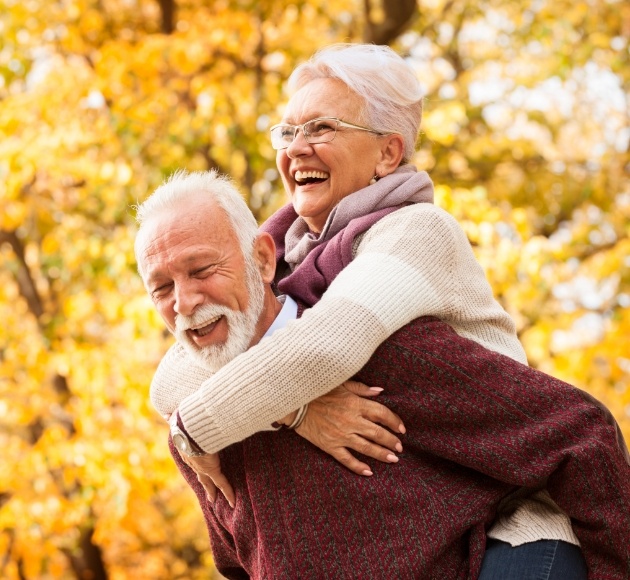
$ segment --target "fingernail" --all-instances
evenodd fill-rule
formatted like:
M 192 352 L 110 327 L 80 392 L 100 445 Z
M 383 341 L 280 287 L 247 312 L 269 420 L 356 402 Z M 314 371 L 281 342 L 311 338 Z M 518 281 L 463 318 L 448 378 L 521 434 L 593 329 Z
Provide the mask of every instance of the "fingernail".
M 386 458 L 388 462 L 394 462 L 394 463 L 399 461 L 399 458 L 396 456 L 392 454 L 388 454 Z
M 402 453 L 403 449 L 401 444 L 399 441 L 395 446 L 396 450 L 400 453 Z
M 208 494 L 206 494 L 207 500 L 211 503 L 213 503 L 213 501 L 212 497 Z
M 373 472 L 369 470 L 364 470 L 362 473 L 362 475 L 367 476 L 372 476 L 373 474 Z
M 385 389 L 378 387 L 370 387 L 369 390 L 377 392 L 381 392 Z
M 406 432 L 406 430 L 403 424 L 401 423 L 399 426 L 399 432 L 403 434 L 407 433 Z

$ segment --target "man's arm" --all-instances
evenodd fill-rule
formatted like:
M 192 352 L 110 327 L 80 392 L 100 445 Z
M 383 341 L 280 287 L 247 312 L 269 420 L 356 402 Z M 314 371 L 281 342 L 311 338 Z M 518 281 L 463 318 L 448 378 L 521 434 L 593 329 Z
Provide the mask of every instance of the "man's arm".
M 231 580 L 248 580 L 250 577 L 239 560 L 232 534 L 221 524 L 210 506 L 201 482 L 195 472 L 182 457 L 169 438 L 169 450 L 180 472 L 196 495 L 203 513 L 211 541 L 213 562 L 222 575 Z

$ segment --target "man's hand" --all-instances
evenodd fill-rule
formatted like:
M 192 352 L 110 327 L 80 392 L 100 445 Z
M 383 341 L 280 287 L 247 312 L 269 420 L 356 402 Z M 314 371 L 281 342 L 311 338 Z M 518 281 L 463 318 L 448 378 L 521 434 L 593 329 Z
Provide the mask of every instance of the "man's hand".
M 185 463 L 194 470 L 199 481 L 203 486 L 209 501 L 213 503 L 217 498 L 217 488 L 222 492 L 232 509 L 235 503 L 235 494 L 230 484 L 225 476 L 221 472 L 220 460 L 218 454 L 211 454 L 195 457 L 190 457 L 180 453 L 180 455 Z
M 392 451 L 402 452 L 402 445 L 399 439 L 384 427 L 399 433 L 405 433 L 405 429 L 400 417 L 379 403 L 365 398 L 377 395 L 383 390 L 377 387 L 370 387 L 354 381 L 348 381 L 329 393 L 309 403 L 305 418 L 296 429 L 297 433 L 333 457 L 342 464 L 357 474 L 369 476 L 373 474 L 368 465 L 355 458 L 349 451 L 350 449 L 383 462 L 394 463 L 398 461 L 398 457 Z

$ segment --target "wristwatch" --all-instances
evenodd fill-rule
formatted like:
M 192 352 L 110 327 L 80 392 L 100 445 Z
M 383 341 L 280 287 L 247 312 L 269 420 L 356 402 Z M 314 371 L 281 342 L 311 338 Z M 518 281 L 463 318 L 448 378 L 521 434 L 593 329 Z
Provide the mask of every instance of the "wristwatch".
M 170 433 L 174 446 L 181 452 L 187 456 L 192 457 L 197 457 L 206 455 L 205 451 L 200 451 L 197 445 L 192 442 L 191 441 L 188 436 L 179 426 L 177 422 L 178 418 L 178 413 L 174 412 L 169 421 L 170 425 Z

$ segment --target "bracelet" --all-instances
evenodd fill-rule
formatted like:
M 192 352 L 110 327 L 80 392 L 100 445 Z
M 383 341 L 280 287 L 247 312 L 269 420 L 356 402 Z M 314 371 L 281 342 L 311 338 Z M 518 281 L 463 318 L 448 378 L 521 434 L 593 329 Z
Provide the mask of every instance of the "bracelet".
M 304 419 L 306 415 L 308 408 L 308 403 L 298 409 L 297 413 L 295 418 L 291 424 L 286 427 L 289 429 L 294 430 L 300 426 Z

